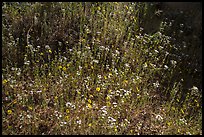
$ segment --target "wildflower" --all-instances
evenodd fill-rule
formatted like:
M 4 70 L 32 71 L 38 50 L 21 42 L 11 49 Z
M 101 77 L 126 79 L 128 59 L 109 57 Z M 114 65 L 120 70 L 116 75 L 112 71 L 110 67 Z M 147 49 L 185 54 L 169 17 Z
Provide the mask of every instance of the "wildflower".
M 96 91 L 100 91 L 100 87 L 98 87 L 97 86 Z
M 67 122 L 61 122 L 60 126 L 63 126 L 67 124 Z
M 107 106 L 111 106 L 111 102 L 109 100 L 107 103 Z
M 109 73 L 109 76 L 112 76 L 112 73 Z
M 3 81 L 3 85 L 4 84 L 8 82 L 5 78 Z
M 12 110 L 8 110 L 7 112 L 9 115 L 12 114 Z
M 59 69 L 63 68 L 61 67 L 63 66 L 58 66 Z
M 45 46 L 46 49 L 50 49 L 50 46 L 48 45 Z
M 101 9 L 99 6 L 98 8 L 99 12 Z
M 13 104 L 16 104 L 17 102 L 17 100 L 15 100 L 14 99 Z
M 93 60 L 93 62 L 97 64 L 98 63 L 100 62 L 97 60 Z
M 64 70 L 62 71 L 66 71 L 66 67 L 61 68 Z
M 69 120 L 69 116 L 68 115 L 64 117 L 66 118 L 64 119 Z
M 172 107 L 172 110 L 175 111 L 175 107 Z
M 140 91 L 138 87 L 136 87 L 137 92 L 139 92 Z
M 30 119 L 32 116 L 33 115 L 28 115 L 26 116 Z
M 109 91 L 108 89 L 108 93 L 111 93 L 112 92 L 111 88 Z
M 164 118 L 160 115 L 156 115 L 156 119 L 159 121 L 162 121 L 163 119 Z
M 91 99 L 88 99 L 88 101 L 91 105 L 92 102 Z
M 171 126 L 171 122 L 167 122 L 167 125 L 170 126 Z
M 142 66 L 145 68 L 147 67 L 147 63 L 145 62 L 146 63 Z
M 52 53 L 52 50 L 51 49 L 47 52 Z
M 41 91 L 43 90 L 39 90 L 35 92 L 40 93 L 43 92 Z
M 117 132 L 118 131 L 116 126 L 115 128 L 114 126 L 114 131 Z
M 77 120 L 76 122 L 77 124 L 81 124 L 81 120 Z
M 163 68 L 168 69 L 168 66 L 166 65 L 163 66 L 165 67 Z
M 185 133 L 188 135 L 193 135 L 189 132 Z
M 91 110 L 92 106 L 91 104 L 90 104 L 88 104 L 88 108 L 90 108 Z
M 41 56 L 44 55 L 42 52 L 40 54 Z
M 81 92 L 79 91 L 76 92 L 80 95 L 81 95 Z
M 116 107 L 117 105 L 117 103 L 115 102 L 113 102 L 113 106 Z
M 170 60 L 171 64 L 174 66 L 176 66 L 177 62 L 173 60 Z
M 72 103 L 68 102 L 66 104 L 67 108 L 68 106 L 72 106 Z
M 70 114 L 68 113 L 70 113 L 69 109 L 66 109 L 66 113 Z
M 106 97 L 106 100 L 110 101 L 109 100 L 111 99 L 109 95 Z
M 91 98 L 95 97 L 94 96 L 90 94 L 89 97 Z
M 91 66 L 91 70 L 92 69 L 95 67 Z
M 128 84 L 128 81 L 126 80 L 122 81 L 127 84 Z
M 30 111 L 31 110 L 34 109 L 30 106 L 28 107 Z
M 105 77 L 104 75 L 104 79 L 107 79 L 106 75 Z
M 93 125 L 90 123 L 87 125 L 90 127 Z
M 179 123 L 187 125 L 187 121 L 183 118 L 178 120 L 181 122 Z
M 158 88 L 160 84 L 159 83 L 157 80 L 156 83 L 153 83 L 153 86 Z

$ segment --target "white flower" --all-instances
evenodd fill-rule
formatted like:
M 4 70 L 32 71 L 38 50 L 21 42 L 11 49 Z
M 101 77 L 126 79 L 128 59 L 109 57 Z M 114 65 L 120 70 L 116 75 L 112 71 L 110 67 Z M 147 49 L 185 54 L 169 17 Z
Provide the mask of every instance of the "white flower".
M 159 53 L 159 51 L 157 50 L 153 50 L 157 53 Z
M 187 120 L 186 122 L 185 118 L 183 118 L 181 119 L 178 120 L 182 123 L 180 124 L 183 124 L 187 125 Z
M 97 60 L 93 60 L 94 63 L 99 63 L 99 61 Z
M 155 82 L 157 83 L 153 83 L 154 87 L 159 87 L 159 85 L 160 85 L 158 81 Z
M 41 91 L 43 90 L 39 90 L 35 92 L 40 93 L 43 92 Z
M 168 69 L 168 66 L 166 65 L 163 66 L 165 67 L 163 68 Z
M 73 105 L 69 102 L 67 102 L 66 105 L 66 107 L 71 106 Z
M 77 120 L 76 122 L 77 124 L 81 124 L 81 120 Z
M 48 45 L 45 46 L 46 49 L 50 49 L 50 46 Z
M 156 119 L 159 121 L 163 121 L 163 117 L 160 115 L 156 115 Z
M 177 63 L 177 62 L 173 60 L 170 60 L 171 63 L 174 67 Z

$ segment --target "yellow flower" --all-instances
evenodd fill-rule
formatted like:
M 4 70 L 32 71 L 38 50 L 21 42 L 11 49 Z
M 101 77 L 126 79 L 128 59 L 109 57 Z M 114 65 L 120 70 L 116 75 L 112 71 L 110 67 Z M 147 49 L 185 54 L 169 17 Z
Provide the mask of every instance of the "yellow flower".
M 106 75 L 105 77 L 104 75 L 104 79 L 107 79 Z
M 65 116 L 65 119 L 68 120 L 69 120 L 69 116 Z
M 117 129 L 117 127 L 114 127 L 115 132 L 119 131 Z
M 88 108 L 92 108 L 92 105 L 90 104 L 88 104 Z
M 136 87 L 137 92 L 139 92 L 140 91 L 138 87 Z
M 28 107 L 30 111 L 31 110 L 34 109 L 30 106 Z
M 111 102 L 109 100 L 107 103 L 107 106 L 111 106 Z
M 57 98 L 59 97 L 55 96 L 55 100 L 59 99 Z
M 61 68 L 64 70 L 62 71 L 66 71 L 66 67 Z
M 88 99 L 88 101 L 91 105 L 92 102 L 91 99 Z
M 44 55 L 41 51 L 40 55 Z
M 70 63 L 68 63 L 67 66 L 68 68 L 70 65 Z
M 106 99 L 107 100 L 109 101 L 111 99 L 110 96 L 107 96 Z
M 98 10 L 101 10 L 100 6 L 99 8 L 98 6 Z
M 70 113 L 69 109 L 66 109 L 66 113 L 70 114 L 68 113 Z
M 58 66 L 59 69 L 63 68 L 61 67 L 63 66 Z
M 3 81 L 3 85 L 4 84 L 8 82 L 5 78 Z
M 98 87 L 97 86 L 96 91 L 100 91 L 100 87 Z
M 109 73 L 109 76 L 112 76 L 112 73 Z
M 16 104 L 17 102 L 17 100 L 15 100 L 14 99 L 13 104 Z
M 12 114 L 12 110 L 8 110 L 7 112 L 9 115 Z
M 9 95 L 9 92 L 7 91 L 4 93 L 7 95 Z
M 90 123 L 87 125 L 90 127 L 93 125 Z
M 180 129 L 178 129 L 178 133 L 180 133 Z
M 171 122 L 168 122 L 167 125 L 170 126 L 171 126 Z
M 89 97 L 91 98 L 95 97 L 94 96 L 90 94 Z
M 49 49 L 49 53 L 52 53 L 52 51 L 53 50 Z
M 91 66 L 91 70 L 92 69 L 95 67 Z
M 129 81 L 125 80 L 123 81 L 124 85 L 127 85 L 129 83 L 127 82 Z

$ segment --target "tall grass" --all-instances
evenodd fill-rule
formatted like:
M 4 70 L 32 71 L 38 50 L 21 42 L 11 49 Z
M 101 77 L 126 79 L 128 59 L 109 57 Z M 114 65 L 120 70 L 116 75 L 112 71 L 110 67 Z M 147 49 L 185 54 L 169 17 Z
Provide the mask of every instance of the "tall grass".
M 3 21 L 3 60 L 4 64 L 2 70 L 2 134 L 80 134 L 134 134 L 138 135 L 143 134 L 202 134 L 201 97 L 197 88 L 193 87 L 181 104 L 180 97 L 182 93 L 182 80 L 177 82 L 173 82 L 173 86 L 169 85 L 162 85 L 171 78 L 178 60 L 171 60 L 168 55 L 172 53 L 173 45 L 169 37 L 159 32 L 152 34 L 144 34 L 140 25 L 142 21 L 141 15 L 145 14 L 145 3 L 119 3 L 115 2 L 93 3 L 69 2 L 71 3 L 31 3 L 20 8 L 21 14 L 16 12 L 15 5 L 7 5 L 3 9 L 3 13 L 10 16 L 10 18 L 14 23 L 18 21 L 17 17 L 26 17 L 28 13 L 32 13 L 31 16 L 38 12 L 41 29 L 40 34 L 32 34 L 38 31 L 33 27 L 28 36 L 28 43 L 26 43 L 24 58 L 24 65 L 21 67 L 17 67 L 17 62 L 12 54 L 16 53 L 16 46 L 19 46 L 11 32 L 19 30 L 14 28 L 6 32 L 6 23 Z M 52 44 L 52 40 L 58 40 L 57 43 Z M 165 94 L 170 94 L 168 100 Z M 60 42 L 58 35 L 63 39 Z M 40 41 L 35 44 L 37 38 Z M 44 21 L 40 20 L 43 15 Z M 9 34 L 10 39 L 5 35 Z M 59 33 L 53 36 L 55 32 Z

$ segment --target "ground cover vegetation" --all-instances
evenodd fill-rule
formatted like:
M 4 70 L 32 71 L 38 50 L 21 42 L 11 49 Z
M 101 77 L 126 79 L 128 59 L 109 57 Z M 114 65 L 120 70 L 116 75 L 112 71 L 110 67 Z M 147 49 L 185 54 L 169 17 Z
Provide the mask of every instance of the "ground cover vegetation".
M 202 134 L 202 54 L 201 50 L 202 43 L 201 32 L 202 28 L 197 28 L 185 15 L 194 16 L 194 11 L 190 14 L 184 13 L 173 15 L 163 9 L 158 9 L 159 3 L 129 2 L 64 2 L 2 2 L 2 134 L 6 135 L 23 134 L 67 134 L 110 134 L 147 135 L 180 134 Z M 154 25 L 157 21 L 160 25 Z

